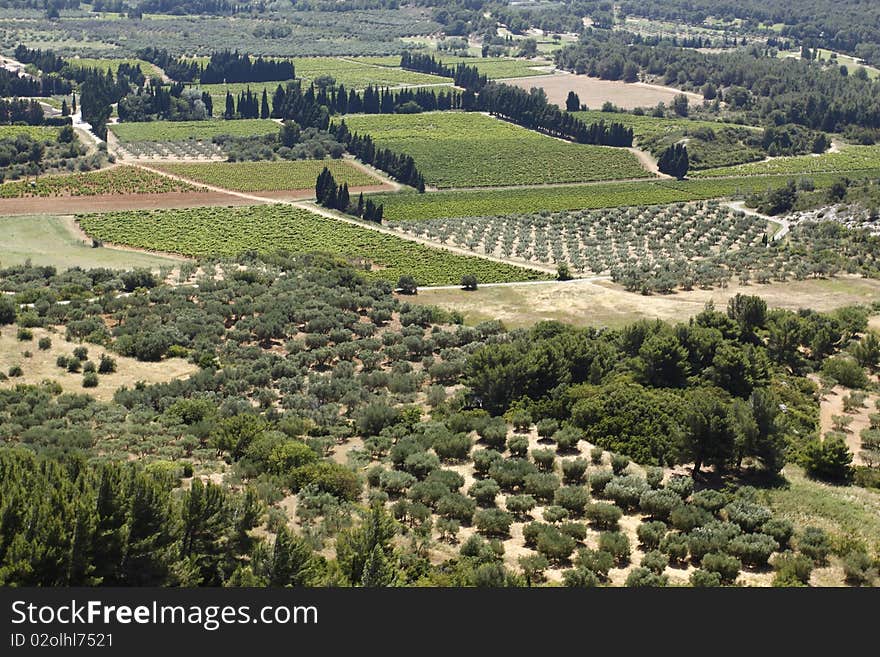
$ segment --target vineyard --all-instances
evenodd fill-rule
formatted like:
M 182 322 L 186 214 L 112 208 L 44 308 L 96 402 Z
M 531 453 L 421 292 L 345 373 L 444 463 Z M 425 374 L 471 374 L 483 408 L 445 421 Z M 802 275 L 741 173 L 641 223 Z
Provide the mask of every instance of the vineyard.
M 880 168 L 880 145 L 872 146 L 845 146 L 838 152 L 831 152 L 820 155 L 809 155 L 777 158 L 760 162 L 731 167 L 716 168 L 694 173 L 693 175 L 704 177 L 731 176 L 749 176 L 765 174 L 809 174 L 823 172 L 849 172 Z
M 55 127 L 45 126 L 15 125 L 0 125 L 0 140 L 4 139 L 15 138 L 23 133 L 36 140 L 44 141 L 57 139 L 59 129 Z
M 40 178 L 36 181 L 23 181 L 11 182 L 0 185 L 0 198 L 47 197 L 116 195 L 131 194 L 156 194 L 187 191 L 198 191 L 198 187 L 130 166 L 118 166 L 112 168 L 93 172 L 46 176 Z
M 139 141 L 127 143 L 123 146 L 124 154 L 140 159 L 185 159 L 196 160 L 225 159 L 225 154 L 221 146 L 211 141 L 197 140 L 193 139 L 184 141 Z
M 322 251 L 340 256 L 364 269 L 368 276 L 396 282 L 401 275 L 413 275 L 420 285 L 458 284 L 464 274 L 474 274 L 480 282 L 501 282 L 542 279 L 547 277 L 536 271 L 432 248 L 391 235 L 333 220 L 299 208 L 281 205 L 268 205 L 238 208 L 196 208 L 181 210 L 131 211 L 79 216 L 80 225 L 90 236 L 108 242 L 193 256 L 212 255 L 235 255 L 247 250 L 266 252 L 281 250 L 296 252 Z
M 519 59 L 493 58 L 480 58 L 440 55 L 436 57 L 445 65 L 454 66 L 460 62 L 477 68 L 480 74 L 484 74 L 490 79 L 503 79 L 546 75 L 553 66 L 552 62 L 548 60 L 542 61 L 534 61 Z
M 109 126 L 120 142 L 127 145 L 136 142 L 177 142 L 191 140 L 199 140 L 210 141 L 213 137 L 221 135 L 240 136 L 253 136 L 273 133 L 279 130 L 278 122 L 267 119 L 247 119 L 227 121 L 217 119 L 202 121 L 161 121 L 120 123 Z
M 487 216 L 538 212 L 542 210 L 553 212 L 580 209 L 596 209 L 614 207 L 663 204 L 743 195 L 784 186 L 788 177 L 766 175 L 740 178 L 717 178 L 679 181 L 665 180 L 630 181 L 553 187 L 501 190 L 443 191 L 426 194 L 383 194 L 372 197 L 376 202 L 384 204 L 384 217 L 392 221 L 412 221 L 453 217 Z M 829 187 L 839 176 L 835 174 L 818 174 L 809 176 L 817 189 Z M 866 170 L 848 173 L 849 178 L 868 178 L 880 175 L 880 170 Z
M 449 112 L 432 112 L 412 115 L 360 115 L 345 117 L 346 123 L 353 132 L 370 134 L 379 146 L 411 155 L 428 183 L 441 188 L 504 185 L 518 185 L 650 177 L 633 154 L 623 149 L 570 143 L 534 132 L 478 113 Z
M 348 89 L 363 89 L 369 85 L 395 87 L 395 86 L 429 84 L 451 82 L 449 78 L 400 69 L 398 65 L 400 61 L 399 57 L 395 57 L 395 66 L 379 65 L 360 60 L 328 57 L 317 58 L 298 58 L 293 60 L 296 76 L 310 82 L 320 77 L 329 76 Z
M 428 220 L 416 222 L 389 222 L 389 226 L 418 237 L 466 248 L 476 253 L 540 264 L 568 263 L 574 272 L 600 274 L 608 273 L 625 263 L 651 264 L 671 259 L 697 260 L 761 243 L 767 226 L 763 221 L 711 201 L 703 203 L 621 208 L 602 211 L 580 211 L 503 216 Z
M 298 190 L 314 188 L 317 177 L 324 167 L 328 167 L 338 184 L 348 183 L 349 187 L 366 186 L 381 184 L 381 181 L 345 160 L 314 160 L 201 163 L 187 164 L 164 164 L 156 167 L 162 170 L 197 182 L 243 192 Z

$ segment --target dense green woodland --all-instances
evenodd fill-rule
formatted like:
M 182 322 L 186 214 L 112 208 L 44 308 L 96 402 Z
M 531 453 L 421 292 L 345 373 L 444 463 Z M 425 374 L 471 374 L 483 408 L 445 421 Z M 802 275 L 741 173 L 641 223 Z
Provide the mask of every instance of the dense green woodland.
M 607 582 L 610 569 L 627 564 L 633 546 L 616 529 L 621 513 L 641 513 L 639 540 L 646 557 L 627 577 L 627 585 L 666 585 L 665 565 L 698 564 L 693 585 L 731 584 L 742 568 L 764 567 L 772 556 L 778 585 L 802 584 L 832 550 L 852 563 L 853 577 L 871 578 L 867 546 L 839 542 L 815 527 L 799 533 L 764 507 L 756 490 L 740 483 L 777 486 L 782 465 L 797 461 L 816 477 L 845 481 L 852 477 L 851 455 L 831 437 L 817 441 L 817 386 L 805 377 L 811 370 L 852 387 L 867 386 L 864 369 L 880 367 L 880 346 L 867 329 L 867 310 L 849 307 L 831 314 L 769 310 L 759 297 L 737 295 L 724 312 L 710 307 L 688 323 L 641 322 L 619 330 L 577 329 L 550 321 L 511 332 L 495 321 L 468 328 L 440 311 L 399 301 L 384 281 L 367 282 L 347 265 L 321 255 L 275 255 L 185 265 L 172 286 L 145 271 L 68 270 L 22 266 L 1 271 L 0 322 L 33 328 L 57 326 L 81 345 L 57 364 L 95 377 L 88 347 L 95 343 L 136 359 L 190 358 L 200 369 L 188 379 L 118 389 L 110 402 L 61 391 L 53 382 L 0 388 L 0 583 L 30 585 L 525 585 L 541 582 L 546 568 L 562 569 L 565 585 L 586 586 Z M 524 544 L 535 552 L 514 570 L 504 560 L 503 540 L 514 522 L 523 524 Z M 693 477 L 665 477 L 661 468 L 627 469 L 631 459 L 644 465 L 694 464 Z M 478 480 L 471 486 L 447 466 L 472 462 Z M 296 517 L 288 517 L 276 504 L 290 493 L 298 496 Z M 530 450 L 525 432 L 534 425 L 547 448 Z M 590 462 L 578 456 L 582 439 L 595 445 Z M 346 461 L 333 457 L 336 446 L 354 444 Z M 590 531 L 600 532 L 597 551 L 583 545 Z M 474 527 L 476 535 L 456 543 L 461 527 Z M 603 448 L 613 453 L 610 470 L 601 466 Z M 201 479 L 226 470 L 223 485 Z M 438 566 L 430 558 L 432 548 L 446 550 Z M 97 378 L 117 365 L 102 359 Z M 317 554 L 332 545 L 335 559 Z M 542 523 L 530 513 L 544 506 Z

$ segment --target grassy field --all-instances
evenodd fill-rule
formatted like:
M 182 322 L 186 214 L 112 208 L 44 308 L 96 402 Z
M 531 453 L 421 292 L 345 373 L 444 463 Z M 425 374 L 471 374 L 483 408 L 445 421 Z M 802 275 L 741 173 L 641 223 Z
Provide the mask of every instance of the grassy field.
M 66 59 L 66 61 L 72 68 L 81 69 L 90 68 L 105 71 L 109 68 L 115 75 L 122 64 L 137 65 L 146 76 L 153 77 L 160 77 L 159 69 L 151 63 L 143 60 L 131 58 L 84 58 L 80 57 Z
M 0 128 L 0 139 L 14 138 L 21 134 L 25 134 L 35 139 L 44 140 L 49 140 L 57 138 L 59 128 L 48 126 L 9 125 L 8 125 L 2 125 Z
M 375 201 L 385 204 L 385 219 L 397 221 L 475 216 L 489 216 L 542 211 L 556 211 L 670 203 L 733 196 L 762 191 L 784 185 L 790 177 L 765 175 L 739 178 L 717 178 L 679 181 L 671 180 L 653 180 L 603 183 L 554 187 L 502 190 L 441 191 L 423 194 L 384 194 L 373 197 Z M 840 176 L 834 174 L 810 175 L 817 189 L 827 187 Z M 848 173 L 849 178 L 880 176 L 879 169 Z
M 735 283 L 724 289 L 681 291 L 673 295 L 642 295 L 626 293 L 621 286 L 608 282 L 575 281 L 549 284 L 496 287 L 482 287 L 473 292 L 445 289 L 421 290 L 412 302 L 461 311 L 467 324 L 475 325 L 489 319 L 500 319 L 508 328 L 529 327 L 540 321 L 554 320 L 580 326 L 603 326 L 618 328 L 643 319 L 661 319 L 672 322 L 685 321 L 703 310 L 707 302 L 712 301 L 716 308 L 725 308 L 729 299 L 738 293 L 762 296 L 770 307 L 794 310 L 805 307 L 825 312 L 848 305 L 869 303 L 880 296 L 880 281 L 853 277 L 741 286 Z
M 268 162 L 233 162 L 178 164 L 161 164 L 158 168 L 173 174 L 198 182 L 242 192 L 297 190 L 314 188 L 317 177 L 325 166 L 329 168 L 338 184 L 346 183 L 351 187 L 381 184 L 381 181 L 345 160 L 326 159 L 321 160 L 272 161 Z
M 548 67 L 552 66 L 552 61 L 548 60 L 538 61 L 532 61 L 523 59 L 503 58 L 485 58 L 452 56 L 437 54 L 437 59 L 450 66 L 454 66 L 459 63 L 464 63 L 470 66 L 475 66 L 481 74 L 485 74 L 489 79 L 502 79 L 546 75 L 548 70 L 536 70 L 536 68 Z
M 52 332 L 42 328 L 33 328 L 33 341 L 17 341 L 15 326 L 5 328 L 0 335 L 0 371 L 6 374 L 11 366 L 20 366 L 24 374 L 20 377 L 12 377 L 0 383 L 0 388 L 11 388 L 19 384 L 38 384 L 46 379 L 57 381 L 65 392 L 77 394 L 88 394 L 100 400 L 110 401 L 118 388 L 122 386 L 133 387 L 139 381 L 146 383 L 157 383 L 187 376 L 198 370 L 197 366 L 181 358 L 167 359 L 161 362 L 142 362 L 135 359 L 121 356 L 100 346 L 88 345 L 89 360 L 97 363 L 105 352 L 117 361 L 117 372 L 99 376 L 98 387 L 86 389 L 82 387 L 83 373 L 70 373 L 56 366 L 56 360 L 60 355 L 69 356 L 79 343 L 65 340 L 64 334 Z M 37 349 L 37 343 L 41 337 L 48 337 L 53 343 L 48 350 Z M 30 352 L 31 356 L 24 356 L 25 351 Z
M 808 479 L 799 467 L 790 464 L 784 471 L 789 486 L 765 491 L 766 499 L 775 514 L 788 519 L 799 528 L 807 526 L 816 526 L 826 529 L 835 539 L 849 542 L 855 540 L 863 542 L 865 547 L 876 555 L 880 553 L 880 493 L 870 490 L 853 486 L 835 486 Z
M 335 254 L 353 262 L 368 264 L 370 276 L 396 282 L 401 275 L 410 274 L 422 285 L 458 284 L 464 274 L 473 273 L 482 283 L 540 279 L 546 277 L 539 272 L 428 247 L 395 236 L 337 221 L 284 204 L 235 208 L 197 208 L 178 210 L 134 211 L 79 216 L 80 225 L 90 235 L 107 242 L 195 256 L 210 255 L 235 255 L 246 250 L 269 252 L 281 249 L 297 252 L 323 251 Z
M 175 264 L 177 259 L 145 253 L 117 250 L 109 248 L 92 248 L 74 235 L 72 219 L 58 216 L 18 216 L 14 217 L 0 217 L 0 232 L 4 237 L 0 242 L 0 266 L 6 267 L 23 263 L 29 259 L 34 265 L 55 267 L 59 269 L 67 269 L 71 267 L 125 269 L 143 267 L 154 269 Z
M 449 112 L 433 112 L 413 115 L 356 115 L 346 117 L 346 123 L 352 131 L 370 134 L 379 146 L 411 155 L 428 183 L 440 187 L 458 187 L 576 182 L 643 177 L 650 176 L 633 154 L 623 149 L 568 143 L 477 113 Z
M 313 58 L 297 58 L 293 60 L 296 77 L 311 81 L 322 76 L 332 76 L 338 84 L 342 84 L 348 89 L 362 89 L 370 85 L 389 86 L 389 87 L 449 82 L 451 79 L 418 72 L 404 70 L 399 68 L 400 58 L 395 58 L 394 66 L 388 66 L 388 61 L 382 64 L 372 63 L 369 59 L 352 58 L 317 57 Z
M 194 186 L 131 166 L 118 166 L 113 168 L 83 173 L 65 174 L 44 176 L 35 181 L 13 181 L 0 185 L 0 198 L 90 196 L 114 194 L 153 194 L 196 190 Z
M 208 140 L 219 135 L 246 136 L 268 134 L 279 131 L 279 124 L 269 119 L 246 119 L 225 121 L 217 119 L 202 121 L 164 121 L 121 123 L 109 126 L 121 144 L 143 141 L 158 142 L 194 140 Z
M 866 146 L 846 145 L 839 152 L 811 155 L 781 157 L 765 161 L 731 167 L 715 168 L 693 173 L 693 175 L 703 177 L 730 176 L 749 176 L 765 174 L 808 174 L 820 172 L 849 172 L 880 168 L 880 145 Z

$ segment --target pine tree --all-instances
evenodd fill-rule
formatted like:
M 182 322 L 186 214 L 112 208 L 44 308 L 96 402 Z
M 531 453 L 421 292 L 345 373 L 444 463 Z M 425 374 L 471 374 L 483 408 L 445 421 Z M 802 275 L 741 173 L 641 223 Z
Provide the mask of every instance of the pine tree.
M 339 189 L 335 207 L 339 210 L 343 212 L 347 212 L 350 203 L 350 199 L 347 182 Z
M 376 544 L 373 548 L 364 566 L 361 584 L 364 587 L 386 587 L 391 583 L 393 576 L 392 569 L 380 545 Z
M 234 118 L 235 114 L 235 110 L 234 99 L 231 93 L 227 91 L 226 97 L 224 117 L 226 119 L 230 119 Z
M 61 110 L 62 116 L 66 117 L 70 115 L 70 111 L 66 101 L 66 99 L 62 101 Z
M 364 200 L 363 191 L 359 195 L 357 204 L 356 215 L 362 217 L 364 213 Z
M 269 585 L 279 587 L 308 585 L 314 572 L 312 552 L 304 540 L 292 535 L 286 527 L 281 527 L 276 536 L 269 573 Z
M 265 119 L 269 118 L 270 114 L 270 110 L 268 100 L 268 96 L 265 87 L 263 90 L 261 103 L 260 118 Z

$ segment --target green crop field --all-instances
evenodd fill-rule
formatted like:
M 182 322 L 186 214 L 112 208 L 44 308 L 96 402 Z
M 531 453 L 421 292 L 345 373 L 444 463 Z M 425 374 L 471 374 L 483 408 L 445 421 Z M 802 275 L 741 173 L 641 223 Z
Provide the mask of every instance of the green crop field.
M 45 141 L 57 138 L 58 128 L 49 126 L 8 125 L 2 125 L 0 128 L 0 139 L 14 138 L 21 134 L 26 134 L 33 138 Z
M 451 79 L 418 72 L 404 70 L 399 68 L 399 57 L 394 67 L 370 63 L 363 60 L 326 57 L 316 57 L 314 58 L 298 58 L 293 60 L 296 76 L 309 82 L 321 76 L 330 76 L 348 89 L 362 89 L 370 85 L 389 86 L 389 87 L 450 82 Z
M 217 119 L 202 121 L 161 121 L 111 124 L 110 128 L 121 143 L 128 143 L 144 141 L 157 142 L 167 142 L 193 140 L 209 140 L 217 135 L 250 136 L 268 134 L 279 131 L 280 127 L 277 122 L 267 119 L 258 119 L 224 120 Z
M 732 123 L 688 119 L 684 118 L 664 118 L 648 116 L 639 116 L 625 112 L 604 112 L 596 110 L 571 112 L 572 114 L 587 123 L 603 121 L 607 123 L 617 122 L 633 129 L 635 138 L 640 139 L 659 137 L 672 133 L 701 128 L 716 130 L 724 128 L 746 128 L 757 131 L 761 129 Z
M 370 134 L 379 146 L 411 155 L 428 183 L 442 188 L 458 187 L 576 182 L 646 177 L 650 176 L 634 155 L 624 149 L 568 143 L 482 114 L 457 112 L 434 112 L 414 115 L 360 115 L 344 117 L 351 131 Z
M 453 190 L 427 193 L 382 194 L 371 197 L 378 203 L 384 204 L 384 217 L 390 221 L 408 221 L 452 217 L 489 216 L 542 211 L 557 211 L 660 204 L 736 196 L 782 186 L 789 178 L 785 176 L 754 176 L 754 177 L 676 181 L 672 180 L 657 180 L 601 183 L 597 184 L 506 190 L 460 191 Z M 839 177 L 834 174 L 820 174 L 809 176 L 817 188 L 827 187 Z M 880 170 L 867 170 L 854 177 L 870 177 L 880 175 Z
M 79 216 L 81 226 L 89 235 L 107 242 L 194 256 L 235 255 L 246 250 L 269 252 L 283 249 L 295 252 L 325 251 L 355 261 L 373 263 L 369 276 L 395 281 L 402 275 L 411 274 L 422 285 L 458 284 L 464 274 L 473 273 L 481 283 L 545 279 L 540 272 L 432 248 L 391 235 L 324 217 L 299 208 L 283 205 L 266 205 L 235 208 L 198 208 L 177 210 L 131 211 Z
M 159 69 L 151 63 L 143 60 L 130 58 L 70 58 L 65 61 L 73 68 L 96 68 L 105 71 L 109 68 L 115 75 L 122 64 L 137 65 L 146 76 L 153 77 L 159 77 L 160 73 Z
M 749 176 L 767 174 L 809 174 L 823 172 L 850 172 L 880 168 L 880 145 L 872 146 L 845 146 L 839 152 L 822 154 L 775 158 L 771 160 L 731 167 L 725 167 L 703 170 L 693 175 L 704 177 L 731 176 Z
M 338 184 L 346 183 L 351 187 L 381 184 L 381 181 L 345 160 L 319 160 L 196 163 L 174 164 L 160 164 L 157 168 L 182 177 L 198 182 L 242 192 L 265 191 L 301 190 L 314 188 L 317 176 L 325 166 L 329 168 Z
M 67 174 L 43 176 L 36 181 L 20 181 L 8 182 L 0 185 L 0 198 L 81 196 L 162 193 L 197 190 L 197 187 L 131 166 L 119 166 L 114 168 L 84 173 Z
M 485 74 L 489 79 L 500 79 L 539 76 L 548 74 L 548 70 L 536 70 L 536 68 L 548 67 L 552 66 L 552 61 L 548 60 L 542 61 L 532 61 L 523 59 L 503 58 L 486 58 L 451 56 L 437 54 L 437 59 L 450 66 L 460 63 L 464 63 L 476 67 L 481 74 Z

